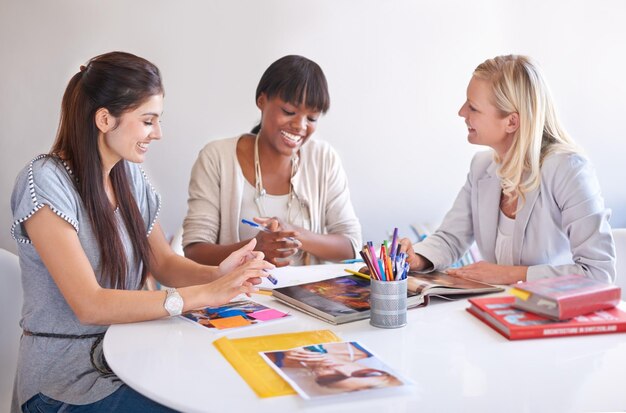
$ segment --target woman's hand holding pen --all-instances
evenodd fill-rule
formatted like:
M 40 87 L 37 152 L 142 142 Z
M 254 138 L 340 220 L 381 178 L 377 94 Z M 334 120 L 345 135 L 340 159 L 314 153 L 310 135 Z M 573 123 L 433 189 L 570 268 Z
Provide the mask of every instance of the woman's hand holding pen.
M 254 221 L 264 227 L 266 230 L 260 230 L 256 236 L 257 244 L 256 250 L 264 252 L 266 260 L 274 264 L 278 267 L 286 266 L 290 264 L 289 260 L 276 260 L 287 258 L 297 253 L 302 244 L 297 238 L 299 234 L 294 229 L 277 218 L 254 218 Z
M 403 238 L 398 241 L 398 243 L 400 246 L 400 252 L 407 253 L 408 256 L 406 262 L 410 264 L 410 269 L 420 271 L 432 267 L 433 264 L 423 256 L 415 253 L 413 249 L 412 241 L 408 238 Z

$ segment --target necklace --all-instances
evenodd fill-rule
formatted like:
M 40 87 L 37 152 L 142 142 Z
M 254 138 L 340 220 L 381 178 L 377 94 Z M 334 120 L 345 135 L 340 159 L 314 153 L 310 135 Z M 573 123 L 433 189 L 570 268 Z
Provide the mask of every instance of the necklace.
M 309 228 L 305 222 L 306 218 L 304 213 L 308 213 L 307 209 L 300 199 L 293 203 L 294 199 L 298 198 L 293 188 L 293 179 L 298 169 L 299 159 L 298 155 L 294 153 L 291 158 L 291 173 L 289 185 L 289 191 L 287 205 L 287 211 L 286 222 L 294 224 L 296 220 L 299 216 L 301 221 L 300 226 L 305 228 Z M 263 186 L 262 175 L 260 164 L 258 147 L 259 135 L 258 133 L 255 138 L 254 150 L 255 184 L 256 195 L 254 199 L 261 217 L 268 217 L 264 208 L 263 201 L 267 193 Z M 292 258 L 305 265 L 310 264 L 310 258 L 308 253 L 298 248 L 298 251 Z M 292 216 L 292 205 L 297 206 L 295 216 Z
M 259 138 L 259 134 L 255 136 L 254 152 L 255 178 L 255 187 L 256 191 L 255 202 L 259 210 L 260 215 L 263 217 L 267 217 L 263 203 L 264 198 L 267 193 L 263 185 L 259 156 L 258 146 Z M 296 196 L 293 190 L 293 179 L 297 171 L 299 159 L 296 153 L 294 153 L 291 158 L 291 173 L 289 185 L 289 191 L 287 205 L 287 221 L 291 223 L 291 212 L 293 201 Z

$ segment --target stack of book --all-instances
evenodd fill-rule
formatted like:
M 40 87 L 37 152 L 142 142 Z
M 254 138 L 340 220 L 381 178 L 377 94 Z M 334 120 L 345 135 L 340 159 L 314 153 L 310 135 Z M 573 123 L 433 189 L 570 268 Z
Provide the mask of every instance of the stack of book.
M 620 302 L 621 290 L 618 286 L 579 275 L 568 275 L 559 277 L 547 278 L 517 284 L 510 292 L 516 297 L 514 307 L 535 313 L 554 320 L 566 320 L 577 316 L 615 307 Z
M 535 338 L 622 332 L 626 330 L 626 312 L 616 307 L 620 303 L 621 291 L 619 287 L 577 275 L 561 276 L 517 284 L 511 291 L 514 296 L 492 297 L 468 300 L 471 305 L 467 310 L 510 340 Z

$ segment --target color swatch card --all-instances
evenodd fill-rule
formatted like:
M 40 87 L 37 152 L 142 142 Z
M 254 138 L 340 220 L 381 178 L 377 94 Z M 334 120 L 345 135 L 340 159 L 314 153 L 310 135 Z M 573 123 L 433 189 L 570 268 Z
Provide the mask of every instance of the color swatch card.
M 181 315 L 186 319 L 197 325 L 204 327 L 215 332 L 228 330 L 236 328 L 242 328 L 274 321 L 292 318 L 290 314 L 281 311 L 264 305 L 246 298 L 237 297 L 235 300 L 218 307 L 207 307 L 187 312 Z

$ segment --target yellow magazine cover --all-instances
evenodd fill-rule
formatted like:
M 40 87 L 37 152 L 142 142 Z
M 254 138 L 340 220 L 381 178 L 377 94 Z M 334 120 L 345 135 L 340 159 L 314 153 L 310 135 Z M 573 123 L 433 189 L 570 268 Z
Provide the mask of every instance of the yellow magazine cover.
M 297 394 L 289 384 L 272 369 L 259 354 L 259 352 L 280 350 L 320 343 L 338 342 L 343 341 L 330 330 L 316 330 L 303 332 L 279 334 L 235 339 L 223 337 L 213 342 L 214 345 L 255 392 L 260 398 Z

